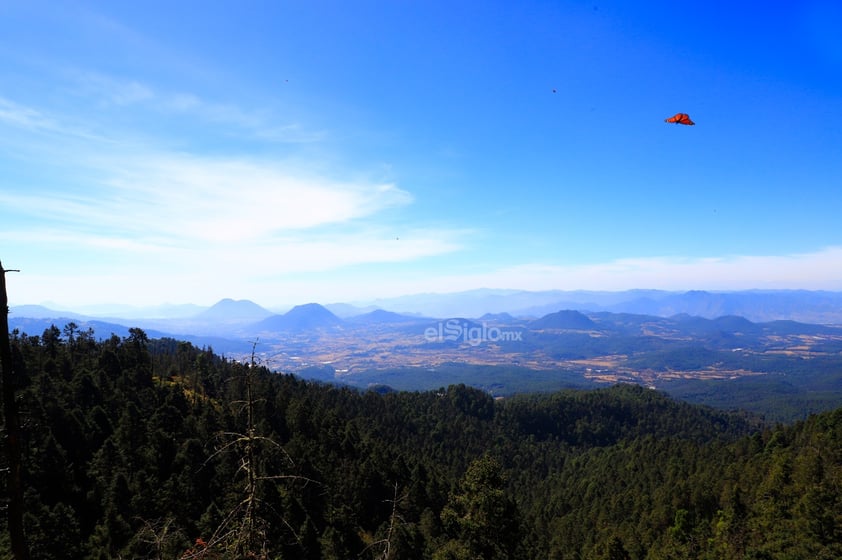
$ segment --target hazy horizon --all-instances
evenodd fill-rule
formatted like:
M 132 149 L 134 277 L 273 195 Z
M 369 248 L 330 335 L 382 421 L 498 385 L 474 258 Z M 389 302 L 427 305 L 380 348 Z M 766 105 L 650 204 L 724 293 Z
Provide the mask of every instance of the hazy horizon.
M 157 310 L 166 311 L 172 318 L 190 318 L 225 301 L 248 302 L 275 313 L 284 313 L 295 307 L 314 303 L 324 306 L 352 306 L 360 309 L 373 308 L 399 301 L 416 301 L 425 299 L 470 298 L 478 296 L 491 297 L 521 295 L 565 298 L 568 303 L 576 302 L 589 303 L 589 297 L 612 302 L 628 302 L 634 300 L 633 296 L 656 294 L 663 295 L 684 295 L 694 292 L 725 295 L 764 294 L 783 294 L 796 292 L 823 293 L 842 295 L 842 290 L 763 289 L 729 290 L 664 290 L 648 288 L 636 288 L 625 290 L 528 290 L 477 288 L 472 290 L 449 292 L 424 292 L 403 294 L 398 296 L 353 301 L 331 300 L 312 300 L 270 304 L 251 298 L 235 298 L 225 297 L 208 304 L 198 304 L 194 302 L 178 302 L 166 301 L 145 305 L 134 305 L 118 302 L 104 301 L 90 304 L 66 305 L 54 301 L 46 300 L 39 302 L 16 302 L 10 299 L 10 308 L 40 306 L 53 311 L 78 313 L 94 317 L 111 318 L 155 318 L 141 314 Z M 128 314 L 123 317 L 119 313 Z

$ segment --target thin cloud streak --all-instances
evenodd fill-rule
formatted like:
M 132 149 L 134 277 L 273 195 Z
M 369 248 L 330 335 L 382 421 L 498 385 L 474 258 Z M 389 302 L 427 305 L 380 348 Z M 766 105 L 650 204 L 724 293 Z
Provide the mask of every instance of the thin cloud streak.
M 234 242 L 258 239 L 278 232 L 307 229 L 331 224 L 344 223 L 371 216 L 387 209 L 406 205 L 412 201 L 411 195 L 392 184 L 360 182 L 343 182 L 297 173 L 277 165 L 245 160 L 228 160 L 175 156 L 126 162 L 115 176 L 105 180 L 111 190 L 103 204 L 103 215 L 118 210 L 123 200 L 132 199 L 135 208 L 142 210 L 142 215 L 128 217 L 135 229 L 149 229 L 186 238 L 214 242 Z
M 166 236 L 185 240 L 230 243 L 257 239 L 280 232 L 344 223 L 370 217 L 387 209 L 408 205 L 412 200 L 411 194 L 390 183 L 343 182 L 305 175 L 298 176 L 270 164 L 246 161 L 220 161 L 201 158 L 165 156 L 133 161 L 110 161 L 107 168 L 98 171 L 105 176 L 100 184 L 81 192 L 0 193 L 0 200 L 7 208 L 36 219 L 59 223 L 71 229 L 100 229 L 110 236 L 155 237 Z
M 132 160 L 110 160 L 103 163 L 100 172 L 111 176 L 85 194 L 54 192 L 18 193 L 0 192 L 0 202 L 9 211 L 34 218 L 27 229 L 17 230 L 16 237 L 32 243 L 58 243 L 72 250 L 115 247 L 148 254 L 156 249 L 196 252 L 196 247 L 209 247 L 214 253 L 242 252 L 245 246 L 283 253 L 293 270 L 299 270 L 302 262 L 334 262 L 320 269 L 364 262 L 398 261 L 452 251 L 454 244 L 405 242 L 398 248 L 381 251 L 366 231 L 375 215 L 410 204 L 413 196 L 392 184 L 371 182 L 343 182 L 317 177 L 298 176 L 276 165 L 246 160 L 227 160 L 170 155 Z M 324 228 L 336 229 L 333 239 L 325 240 Z M 428 237 L 445 239 L 445 234 L 430 231 Z M 394 237 L 382 235 L 379 239 L 390 239 L 394 246 Z M 44 231 L 63 232 L 45 236 Z
M 0 124 L 4 124 L 17 130 L 30 133 L 55 135 L 90 141 L 106 142 L 107 139 L 92 132 L 87 128 L 74 123 L 74 119 L 62 120 L 41 110 L 0 97 Z
M 322 141 L 328 136 L 325 131 L 309 130 L 300 122 L 280 120 L 271 109 L 257 109 L 247 110 L 235 104 L 213 102 L 195 93 L 182 91 L 162 91 L 137 80 L 118 79 L 97 72 L 78 72 L 73 75 L 75 93 L 84 99 L 92 101 L 94 106 L 115 110 L 125 110 L 132 107 L 167 115 L 182 115 L 211 124 L 224 126 L 228 134 L 232 126 L 258 140 L 279 143 L 310 143 Z

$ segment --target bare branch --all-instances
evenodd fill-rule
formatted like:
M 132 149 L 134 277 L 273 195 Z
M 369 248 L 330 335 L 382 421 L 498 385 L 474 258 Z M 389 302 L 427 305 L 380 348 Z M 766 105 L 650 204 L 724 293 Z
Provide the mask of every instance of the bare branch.
M 290 524 L 259 496 L 260 482 L 295 480 L 316 484 L 320 483 L 307 477 L 293 474 L 270 474 L 262 472 L 258 456 L 258 445 L 279 451 L 291 467 L 296 464 L 282 445 L 270 438 L 257 433 L 256 422 L 256 404 L 266 400 L 255 398 L 254 389 L 257 370 L 256 347 L 258 342 L 254 340 L 250 362 L 245 367 L 244 376 L 235 378 L 244 381 L 245 398 L 229 401 L 229 406 L 238 414 L 246 413 L 245 432 L 221 432 L 217 435 L 225 441 L 205 460 L 201 468 L 220 455 L 230 451 L 236 452 L 238 463 L 235 476 L 244 478 L 242 488 L 243 496 L 240 502 L 231 509 L 219 525 L 203 550 L 190 549 L 184 559 L 204 557 L 212 548 L 225 549 L 224 554 L 235 552 L 238 556 L 260 554 L 264 556 L 268 553 L 267 531 L 269 524 L 262 516 L 261 510 L 271 510 L 295 537 L 299 544 L 302 542 Z

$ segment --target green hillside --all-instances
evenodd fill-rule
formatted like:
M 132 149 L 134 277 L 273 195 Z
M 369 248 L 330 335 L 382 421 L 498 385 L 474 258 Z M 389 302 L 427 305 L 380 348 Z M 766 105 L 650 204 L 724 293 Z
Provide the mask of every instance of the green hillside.
M 141 329 L 99 342 L 87 334 L 52 328 L 37 337 L 13 332 L 12 347 L 24 426 L 26 531 L 33 559 L 105 558 L 495 559 L 839 558 L 842 549 L 842 410 L 820 414 L 789 426 L 765 427 L 750 417 L 682 403 L 659 392 L 629 385 L 589 391 L 573 390 L 495 400 L 485 392 L 461 384 L 422 392 L 361 392 L 275 374 L 172 339 L 149 340 Z M 0 537 L 0 556 L 10 557 L 8 536 Z

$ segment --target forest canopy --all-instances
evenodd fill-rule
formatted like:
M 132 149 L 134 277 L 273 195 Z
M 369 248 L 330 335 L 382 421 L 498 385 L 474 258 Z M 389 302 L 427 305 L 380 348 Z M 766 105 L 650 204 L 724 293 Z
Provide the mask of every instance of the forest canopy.
M 842 410 L 814 415 L 794 425 L 769 427 L 748 416 L 678 402 L 659 392 L 632 385 L 527 395 L 495 400 L 485 392 L 459 384 L 424 392 L 359 391 L 276 374 L 254 362 L 237 362 L 175 339 L 149 339 L 141 329 L 100 341 L 70 324 L 61 329 L 54 326 L 35 336 L 13 331 L 11 341 L 24 434 L 25 527 L 32 558 L 380 558 L 405 559 L 514 558 L 839 558 L 842 551 Z M 2 556 L 9 556 L 7 533 L 0 540 Z

